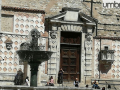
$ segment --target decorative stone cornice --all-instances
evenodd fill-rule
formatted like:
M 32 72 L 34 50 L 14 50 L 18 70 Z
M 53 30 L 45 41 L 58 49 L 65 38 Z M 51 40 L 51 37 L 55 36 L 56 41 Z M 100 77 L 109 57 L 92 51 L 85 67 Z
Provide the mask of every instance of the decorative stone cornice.
M 80 9 L 79 8 L 75 8 L 63 7 L 61 12 L 70 11 L 77 11 L 77 13 Z
M 120 24 L 113 24 L 103 23 L 99 23 L 97 24 L 104 25 L 109 25 L 116 26 L 120 26 Z
M 108 37 L 99 36 L 95 37 L 92 38 L 96 39 L 105 39 L 116 40 L 120 40 L 120 37 Z
M 100 15 L 109 16 L 114 16 L 111 14 L 103 13 L 99 13 Z
M 2 35 L 6 35 L 17 36 L 27 36 L 28 38 L 28 35 L 22 34 L 18 34 L 10 32 L 0 32 L 0 38 Z M 43 38 L 47 38 L 49 37 L 41 36 Z
M 113 30 L 103 29 L 96 29 L 100 31 L 101 30 L 108 31 L 119 32 L 120 32 L 120 28 L 119 30 L 115 30 L 111 29 Z
M 26 12 L 39 13 L 45 14 L 45 11 L 37 9 L 32 9 L 26 8 L 16 7 L 6 6 L 2 6 L 2 10 L 10 10 L 15 11 L 19 12 L 17 11 Z

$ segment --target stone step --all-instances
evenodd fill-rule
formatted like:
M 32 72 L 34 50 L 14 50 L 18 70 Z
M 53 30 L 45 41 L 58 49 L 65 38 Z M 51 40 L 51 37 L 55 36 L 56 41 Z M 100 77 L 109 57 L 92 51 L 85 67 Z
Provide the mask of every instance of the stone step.
M 92 88 L 92 85 L 88 85 L 88 87 L 93 89 L 94 90 L 99 90 L 103 88 L 101 87 L 105 87 L 106 88 L 108 89 L 105 89 L 108 90 L 115 90 L 115 89 L 112 85 L 111 88 L 112 89 L 109 89 L 107 87 L 105 86 L 107 85 L 97 85 L 101 88 L 100 89 L 96 89 Z M 59 85 L 60 84 L 56 84 L 54 85 L 60 87 L 76 87 L 72 84 L 63 84 L 64 85 L 62 86 L 62 84 Z M 85 88 L 87 86 L 85 84 L 81 84 L 80 82 L 79 87 L 81 88 Z M 116 87 L 116 90 L 120 90 L 120 86 L 114 86 Z
M 63 85 L 61 84 L 55 84 L 55 86 L 59 86 L 68 87 L 75 87 L 73 83 L 68 83 L 70 84 L 66 83 L 63 83 Z M 85 84 L 81 84 L 80 82 L 79 87 L 86 87 L 86 85 Z M 92 85 L 89 85 L 90 88 L 92 88 Z
M 74 82 L 63 82 L 63 86 L 62 84 L 54 84 L 55 87 L 72 87 L 70 88 L 75 87 L 73 83 Z M 104 84 L 98 84 L 98 85 L 100 88 L 101 90 L 102 88 L 103 87 L 107 88 L 108 87 Z M 81 83 L 79 85 L 80 88 L 85 88 L 87 86 L 85 84 Z M 89 85 L 88 83 L 88 87 L 93 89 L 95 88 L 92 88 L 91 82 Z M 119 87 L 120 89 L 120 86 L 115 86 L 117 90 L 119 90 L 120 90 Z M 111 89 L 110 90 L 114 89 L 115 90 L 113 85 L 111 85 Z M 46 83 L 45 83 L 41 86 L 45 86 Z M 97 90 L 97 89 L 96 88 L 96 90 Z M 99 89 L 98 89 L 98 90 L 99 90 Z

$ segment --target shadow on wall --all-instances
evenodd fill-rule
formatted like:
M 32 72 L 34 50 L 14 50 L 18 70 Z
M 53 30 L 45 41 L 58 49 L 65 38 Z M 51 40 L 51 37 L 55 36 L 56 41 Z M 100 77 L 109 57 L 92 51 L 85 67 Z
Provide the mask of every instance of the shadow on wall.
M 103 60 L 99 61 L 99 66 L 100 64 L 99 69 L 101 72 L 102 73 L 108 73 L 108 72 L 111 68 L 112 62 L 108 62 L 107 60 L 101 61 Z

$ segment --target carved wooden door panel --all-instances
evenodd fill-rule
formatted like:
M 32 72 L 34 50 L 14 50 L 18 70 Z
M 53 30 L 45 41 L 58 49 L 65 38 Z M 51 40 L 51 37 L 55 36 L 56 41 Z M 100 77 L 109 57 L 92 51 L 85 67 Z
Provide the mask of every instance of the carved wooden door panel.
M 64 72 L 63 77 L 64 81 L 72 81 L 76 79 L 74 78 L 78 78 L 78 80 L 80 75 L 79 64 L 80 66 L 79 62 L 79 58 L 80 50 L 76 48 L 77 49 L 61 49 L 61 61 L 60 66 L 63 68 Z

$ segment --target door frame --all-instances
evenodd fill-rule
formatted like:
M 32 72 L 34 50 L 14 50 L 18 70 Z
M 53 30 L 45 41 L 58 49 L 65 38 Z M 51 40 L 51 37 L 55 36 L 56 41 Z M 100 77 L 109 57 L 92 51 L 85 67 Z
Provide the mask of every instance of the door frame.
M 83 33 L 82 32 L 78 32 L 78 31 L 62 31 L 62 32 L 74 32 L 74 33 L 80 33 L 80 37 L 82 38 L 80 39 L 80 45 L 79 45 L 80 47 L 79 48 L 80 50 L 79 50 L 79 72 L 80 74 L 79 74 L 79 82 L 81 82 L 82 81 L 82 78 L 84 76 L 82 68 L 83 65 L 82 65 L 82 49 L 84 45 L 84 43 L 81 42 L 83 41 L 83 37 L 82 37 L 83 36 Z M 60 54 L 61 54 L 61 31 L 60 31 Z M 60 61 L 59 61 L 60 63 L 59 63 L 59 68 L 61 68 L 61 55 L 60 55 Z M 84 38 L 86 38 L 84 37 Z M 83 76 L 82 75 L 83 75 Z

